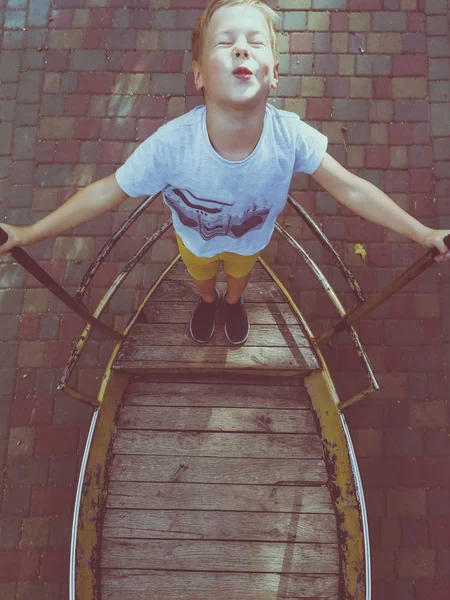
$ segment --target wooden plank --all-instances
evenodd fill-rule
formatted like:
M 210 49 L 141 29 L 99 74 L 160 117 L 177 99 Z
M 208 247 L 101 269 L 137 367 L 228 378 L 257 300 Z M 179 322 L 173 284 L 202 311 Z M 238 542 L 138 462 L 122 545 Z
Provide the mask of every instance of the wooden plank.
M 191 336 L 188 323 L 178 324 L 152 324 L 136 324 L 126 339 L 123 345 L 124 353 L 132 346 L 175 346 L 198 347 L 198 343 Z M 246 346 L 263 347 L 293 347 L 310 348 L 310 342 L 305 336 L 300 325 L 281 326 L 275 325 L 251 325 L 249 336 L 246 342 Z M 230 347 L 230 343 L 227 338 L 223 326 L 217 325 L 212 338 L 208 343 L 208 347 L 215 346 L 223 346 Z
M 247 600 L 339 600 L 339 578 L 337 574 L 322 574 L 310 575 L 267 573 L 238 573 L 234 574 L 217 572 L 206 573 L 198 572 L 183 572 L 131 569 L 113 569 L 102 569 L 102 586 L 104 597 L 110 600 L 150 600 L 154 599 L 173 600 Z
M 141 384 L 135 383 L 130 387 L 123 399 L 123 405 L 138 406 L 195 406 L 211 408 L 215 407 L 246 408 L 271 408 L 304 410 L 311 409 L 311 403 L 306 391 L 293 387 L 283 386 L 261 386 L 224 383 L 225 384 L 169 383 L 146 382 Z
M 109 476 L 111 481 L 149 482 L 212 483 L 258 485 L 314 485 L 327 483 L 327 473 L 323 459 L 280 459 L 274 460 L 270 458 L 213 458 L 193 456 L 173 457 L 159 456 L 157 460 L 141 455 L 115 455 L 112 464 Z
M 264 458 L 268 456 L 275 458 L 318 458 L 322 456 L 322 450 L 318 435 L 306 435 L 258 433 L 252 434 L 224 433 L 182 432 L 171 432 L 124 430 L 118 430 L 114 447 L 115 453 L 120 454 L 195 456 L 250 458 Z
M 180 280 L 176 281 L 164 279 L 149 299 L 149 303 L 163 300 L 167 302 L 192 301 L 197 301 L 199 296 L 193 280 Z M 274 302 L 287 303 L 287 299 L 281 291 L 277 284 L 273 281 L 267 282 L 254 282 L 250 281 L 243 296 L 246 303 L 258 302 L 256 303 L 267 302 L 272 303 Z M 225 292 L 226 286 L 225 282 L 218 282 L 217 288 L 221 295 Z
M 223 406 L 222 400 L 215 404 L 216 396 L 224 395 L 226 402 L 225 406 L 244 407 L 262 407 L 269 406 L 281 408 L 295 408 L 299 406 L 307 406 L 311 409 L 311 402 L 305 388 L 302 384 L 303 378 L 299 376 L 285 379 L 267 377 L 263 380 L 252 375 L 246 378 L 244 374 L 236 381 L 232 381 L 228 378 L 212 374 L 202 375 L 201 382 L 198 382 L 198 373 L 185 373 L 184 378 L 174 382 L 171 372 L 157 377 L 153 373 L 142 375 L 137 375 L 131 378 L 125 394 L 123 402 L 127 404 L 127 398 L 136 394 L 149 395 L 155 399 L 155 405 L 159 404 L 158 398 L 164 398 L 164 405 L 176 401 L 174 405 L 207 406 Z M 188 404 L 180 404 L 180 399 L 185 399 Z M 212 404 L 207 404 L 210 399 Z
M 102 545 L 102 566 L 108 568 L 135 568 L 183 570 L 204 571 L 260 572 L 309 573 L 326 573 L 335 574 L 339 572 L 338 546 L 334 544 L 321 545 L 317 544 L 296 544 L 245 542 L 194 541 L 172 540 L 126 540 L 106 539 Z
M 149 323 L 189 323 L 193 313 L 197 305 L 196 301 L 165 302 L 159 301 L 153 301 L 147 303 L 143 311 Z M 272 302 L 263 304 L 251 303 L 246 302 L 245 307 L 251 325 L 298 325 L 298 321 L 289 304 Z M 224 323 L 224 318 L 223 311 L 216 312 L 216 323 Z
M 119 414 L 118 425 L 119 429 L 190 431 L 229 432 L 258 432 L 312 434 L 316 433 L 316 426 L 313 414 L 309 411 L 287 410 L 235 409 L 176 407 L 165 408 L 161 407 L 140 407 L 124 406 Z
M 192 278 L 182 261 L 178 261 L 178 262 L 165 277 L 166 280 L 191 280 Z M 272 279 L 265 269 L 263 268 L 261 264 L 256 263 L 252 270 L 251 275 L 251 281 L 272 281 Z M 225 272 L 221 269 L 217 276 L 217 281 L 226 281 L 226 276 Z
M 216 484 L 204 484 L 123 482 L 111 481 L 107 502 L 107 508 L 184 510 L 220 510 L 235 511 L 334 514 L 334 507 L 331 502 L 329 492 L 326 487 L 240 485 Z
M 303 375 L 319 368 L 316 357 L 309 348 L 263 348 L 243 346 L 237 347 L 216 347 L 200 344 L 195 347 L 162 347 L 130 346 L 122 347 L 114 364 L 114 369 L 120 369 L 132 372 L 137 372 L 152 368 L 161 369 L 189 370 L 198 367 L 202 370 L 220 370 L 224 369 L 268 371 L 276 370 L 301 371 Z
M 102 532 L 103 538 L 140 539 L 176 539 L 238 541 L 290 542 L 301 543 L 337 543 L 337 534 L 335 516 L 331 514 L 323 514 L 317 515 L 305 514 L 293 516 L 287 513 L 261 513 L 218 511 L 203 511 L 133 510 L 107 509 Z

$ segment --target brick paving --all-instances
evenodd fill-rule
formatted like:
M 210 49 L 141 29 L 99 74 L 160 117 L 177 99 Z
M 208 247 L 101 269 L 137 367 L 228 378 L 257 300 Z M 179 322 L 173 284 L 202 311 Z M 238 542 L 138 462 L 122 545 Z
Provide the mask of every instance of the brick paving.
M 142 140 L 164 123 L 203 102 L 194 89 L 190 63 L 190 31 L 207 0 L 0 0 L 1 47 L 0 71 L 0 220 L 23 226 L 43 217 L 83 186 L 114 171 Z M 296 112 L 329 135 L 330 153 L 344 165 L 382 188 L 403 207 L 430 226 L 450 229 L 450 2 L 444 0 L 275 0 L 268 3 L 282 15 L 279 36 L 281 50 L 280 85 L 272 100 L 278 107 Z M 433 268 L 373 314 L 359 329 L 383 389 L 380 393 L 347 410 L 365 485 L 372 545 L 374 600 L 441 600 L 450 596 L 450 439 L 449 434 L 450 268 Z M 52 600 L 68 598 L 68 564 L 71 516 L 77 475 L 92 410 L 54 391 L 74 338 L 81 332 L 82 323 L 8 258 L 0 263 L 0 494 L 2 513 L 0 536 L 0 595 L 3 600 Z M 378 291 L 423 252 L 402 238 L 363 221 L 338 205 L 305 176 L 294 175 L 292 187 L 294 194 L 315 217 L 353 270 L 368 296 Z M 67 289 L 73 292 L 90 260 L 137 203 L 130 199 L 117 210 L 57 239 L 40 242 L 29 251 Z M 334 313 L 305 268 L 281 240 L 274 238 L 265 254 L 308 315 L 316 331 L 328 325 Z M 121 327 L 148 285 L 175 251 L 173 236 L 167 235 L 128 279 L 104 319 Z M 159 203 L 140 219 L 95 278 L 88 299 L 94 305 L 135 248 L 167 218 Z M 355 354 L 344 337 L 328 353 L 343 398 L 366 384 Z M 72 384 L 87 393 L 94 393 L 111 344 L 95 334 L 80 363 Z M 305 247 L 324 269 L 349 307 L 352 300 L 347 288 L 318 243 L 303 229 L 298 217 L 288 212 L 281 218 L 294 235 L 302 235 Z M 368 253 L 367 264 L 353 252 L 354 243 L 364 243 Z

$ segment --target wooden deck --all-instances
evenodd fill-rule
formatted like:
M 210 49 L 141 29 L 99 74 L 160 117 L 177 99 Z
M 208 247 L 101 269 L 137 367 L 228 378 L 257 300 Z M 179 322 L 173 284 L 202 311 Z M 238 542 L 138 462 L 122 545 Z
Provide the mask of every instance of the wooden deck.
M 249 338 L 243 346 L 238 347 L 230 345 L 224 333 L 223 314 L 219 310 L 214 336 L 205 344 L 196 343 L 189 334 L 189 323 L 198 299 L 194 283 L 180 262 L 170 272 L 151 297 L 144 311 L 147 324 L 136 324 L 124 343 L 114 365 L 114 369 L 135 373 L 163 371 L 168 369 L 172 372 L 189 371 L 197 369 L 219 373 L 232 372 L 260 373 L 266 375 L 287 375 L 306 374 L 319 368 L 318 362 L 302 329 L 287 299 L 262 267 L 256 267 L 245 294 L 245 304 L 251 326 Z M 222 274 L 217 287 L 222 294 L 226 288 Z
M 113 369 L 135 374 L 125 393 L 118 417 L 110 471 L 107 504 L 103 523 L 100 567 L 102 595 L 109 600 L 269 600 L 316 599 L 339 600 L 339 558 L 336 518 L 327 483 L 327 475 L 320 438 L 310 402 L 303 385 L 303 377 L 320 366 L 286 297 L 261 267 L 257 267 L 245 295 L 252 333 L 243 347 L 231 347 L 223 332 L 223 316 L 219 313 L 214 337 L 206 346 L 191 340 L 188 323 L 199 297 L 182 264 L 177 265 L 157 289 L 144 310 L 148 323 L 136 324 L 122 347 Z M 218 287 L 223 292 L 223 275 Z
M 327 477 L 321 446 L 308 396 L 302 386 L 285 379 L 277 386 L 214 381 L 210 376 L 210 382 L 136 381 L 127 389 L 118 419 L 103 532 L 101 565 L 102 595 L 109 600 L 229 600 L 338 599 L 339 562 L 335 513 L 326 483 Z

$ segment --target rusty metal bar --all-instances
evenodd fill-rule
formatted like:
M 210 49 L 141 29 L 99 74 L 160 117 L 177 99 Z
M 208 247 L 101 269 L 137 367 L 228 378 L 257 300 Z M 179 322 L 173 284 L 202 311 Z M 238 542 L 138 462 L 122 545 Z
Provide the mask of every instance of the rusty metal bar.
M 374 388 L 373 386 L 369 386 L 369 387 L 362 391 L 354 395 L 354 396 L 347 400 L 339 404 L 340 409 L 343 410 L 352 405 L 367 397 L 368 396 L 379 389 L 380 388 Z
M 339 299 L 326 278 L 318 267 L 296 240 L 276 222 L 275 228 L 282 236 L 297 252 L 306 262 L 333 303 L 341 317 L 345 317 L 346 312 Z M 377 391 L 379 386 L 372 368 L 367 354 L 363 348 L 358 335 L 354 328 L 350 326 L 350 335 L 357 349 L 358 355 L 366 372 L 369 382 L 370 387 Z M 312 341 L 315 345 L 317 338 L 313 337 Z
M 335 262 L 348 282 L 356 297 L 359 303 L 365 302 L 365 298 L 361 289 L 354 276 L 330 242 L 321 229 L 290 193 L 288 196 L 288 202 L 302 218 L 311 231 L 317 236 L 322 246 L 331 253 Z
M 82 394 L 76 390 L 65 384 L 61 386 L 58 383 L 57 390 L 65 393 L 71 397 L 80 401 L 94 408 L 98 408 L 99 404 L 97 399 L 91 398 Z
M 86 290 L 98 269 L 123 235 L 156 198 L 158 197 L 159 194 L 149 197 L 140 204 L 131 214 L 111 238 L 107 242 L 97 257 L 91 264 L 82 279 L 74 296 L 76 300 L 81 300 Z
M 101 315 L 119 287 L 142 257 L 151 247 L 172 225 L 172 220 L 170 217 L 167 222 L 154 233 L 136 253 L 124 267 L 121 272 L 100 301 L 94 313 L 96 317 Z M 63 391 L 88 340 L 93 330 L 88 322 L 73 350 L 65 367 L 57 388 L 59 391 Z M 125 339 L 128 329 L 122 335 L 121 339 Z
M 93 327 L 105 335 L 119 341 L 124 338 L 121 334 L 103 323 L 90 313 L 80 301 L 74 298 L 65 290 L 33 259 L 20 247 L 16 247 L 11 250 L 12 258 L 32 275 L 60 300 L 67 306 Z M 0 244 L 2 245 L 7 242 L 8 237 L 5 231 L 0 228 Z
M 437 249 L 433 248 L 425 254 L 401 275 L 390 285 L 385 288 L 378 294 L 363 305 L 357 307 L 349 313 L 345 315 L 339 323 L 316 338 L 316 342 L 320 343 L 329 339 L 334 335 L 346 329 L 357 322 L 395 294 L 398 291 L 422 273 L 435 262 L 434 259 L 439 253 Z M 450 234 L 443 240 L 450 249 Z

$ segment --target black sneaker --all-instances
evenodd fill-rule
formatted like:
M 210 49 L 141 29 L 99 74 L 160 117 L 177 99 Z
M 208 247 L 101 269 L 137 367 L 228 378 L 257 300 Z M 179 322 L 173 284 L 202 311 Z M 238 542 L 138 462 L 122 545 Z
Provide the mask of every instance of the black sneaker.
M 243 300 L 241 295 L 238 302 L 234 304 L 228 304 L 225 299 L 223 303 L 225 314 L 225 332 L 228 339 L 232 344 L 243 344 L 247 339 L 249 334 L 250 326 L 244 306 Z
M 216 290 L 216 298 L 214 302 L 210 303 L 204 301 L 201 296 L 190 322 L 190 331 L 191 335 L 195 341 L 203 343 L 207 342 L 213 334 L 215 329 L 215 314 L 218 303 L 218 295 Z

